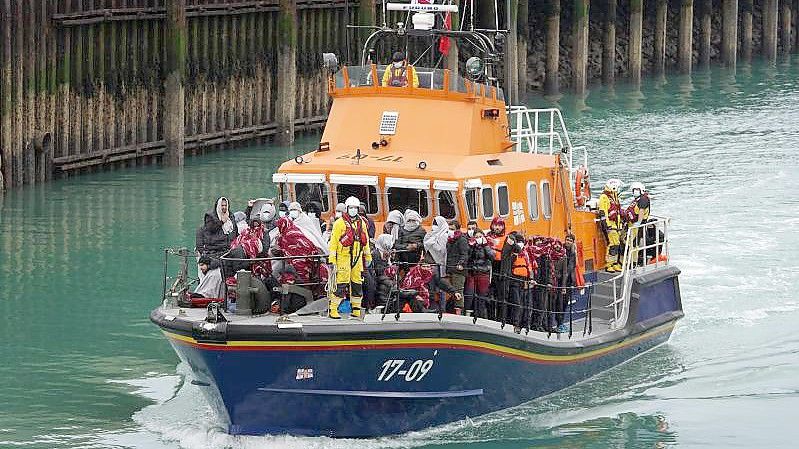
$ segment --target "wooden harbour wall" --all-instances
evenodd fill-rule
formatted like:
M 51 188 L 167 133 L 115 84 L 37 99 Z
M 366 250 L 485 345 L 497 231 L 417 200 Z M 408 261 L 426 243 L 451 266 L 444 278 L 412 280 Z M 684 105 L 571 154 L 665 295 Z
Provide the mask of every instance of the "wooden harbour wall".
M 183 156 L 260 141 L 292 142 L 295 133 L 322 127 L 329 105 L 320 65 L 322 51 L 330 51 L 356 62 L 364 31 L 346 33 L 345 22 L 361 24 L 384 21 L 374 0 L 0 0 L 0 190 L 96 170 L 163 162 L 180 166 Z M 759 54 L 772 61 L 799 48 L 797 25 L 798 0 L 511 0 L 518 57 L 511 62 L 511 89 L 584 92 L 591 82 L 613 83 L 617 78 L 639 83 L 641 77 L 671 70 L 689 73 L 694 67 L 717 63 L 732 67 Z M 478 18 L 494 18 L 481 1 Z

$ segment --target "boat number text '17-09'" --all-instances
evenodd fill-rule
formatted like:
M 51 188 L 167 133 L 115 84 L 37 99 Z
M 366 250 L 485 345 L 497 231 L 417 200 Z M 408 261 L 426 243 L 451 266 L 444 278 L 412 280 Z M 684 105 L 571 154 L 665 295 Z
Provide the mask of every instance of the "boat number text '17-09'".
M 406 364 L 406 360 L 400 359 L 389 359 L 384 362 L 382 366 L 383 368 L 378 377 L 377 381 L 388 381 L 395 377 L 402 378 L 406 381 L 421 381 L 428 373 L 434 364 L 433 360 L 414 360 L 407 369 L 402 369 Z

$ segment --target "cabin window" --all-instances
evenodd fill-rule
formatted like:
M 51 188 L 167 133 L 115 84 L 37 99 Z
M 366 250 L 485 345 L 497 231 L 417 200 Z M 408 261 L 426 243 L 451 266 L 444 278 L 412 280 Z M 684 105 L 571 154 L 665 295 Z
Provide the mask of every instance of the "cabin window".
M 550 185 L 548 181 L 541 181 L 541 194 L 542 200 L 543 214 L 545 219 L 550 219 L 552 216 L 551 193 L 550 189 Z
M 510 204 L 509 197 L 508 186 L 504 184 L 498 184 L 496 188 L 497 190 L 498 212 L 500 216 L 505 217 L 509 215 L 510 211 Z
M 330 210 L 329 199 L 329 192 L 327 184 L 319 183 L 296 183 L 294 185 L 295 199 L 305 211 L 309 202 L 316 202 L 320 204 L 322 212 L 326 212 Z
M 388 187 L 387 192 L 389 210 L 398 210 L 403 212 L 407 209 L 416 210 L 423 219 L 429 216 L 429 210 L 428 191 L 419 189 L 392 187 Z
M 528 202 L 529 214 L 531 220 L 537 220 L 539 216 L 538 199 L 538 194 L 537 187 L 536 183 L 532 182 L 528 182 L 527 187 Z
M 476 220 L 478 216 L 478 204 L 477 189 L 470 189 L 465 191 L 466 209 L 469 220 Z
M 376 187 L 369 185 L 343 184 L 338 184 L 336 187 L 336 193 L 337 203 L 344 203 L 348 197 L 353 196 L 359 199 L 361 204 L 365 206 L 367 214 L 376 214 L 379 210 L 379 204 Z
M 439 215 L 446 219 L 453 219 L 457 217 L 457 203 L 454 191 L 437 191 L 437 207 Z M 475 210 L 475 219 L 476 217 L 476 208 Z M 467 196 L 468 198 L 468 191 Z
M 491 186 L 484 186 L 481 191 L 481 195 L 483 214 L 483 219 L 492 219 L 494 215 L 494 211 L 493 192 Z

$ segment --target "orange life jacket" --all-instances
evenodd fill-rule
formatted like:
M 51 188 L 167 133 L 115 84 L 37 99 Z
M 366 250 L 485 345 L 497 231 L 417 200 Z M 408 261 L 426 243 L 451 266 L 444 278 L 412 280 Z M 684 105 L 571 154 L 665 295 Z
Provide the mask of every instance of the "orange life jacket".
M 494 257 L 494 261 L 498 262 L 501 261 L 501 257 L 505 242 L 506 239 L 504 235 L 503 236 L 493 237 L 490 238 L 491 246 L 495 252 Z
M 530 278 L 530 267 L 528 261 L 523 255 L 519 254 L 515 256 L 515 258 L 512 267 L 512 274 L 516 277 L 526 279 Z

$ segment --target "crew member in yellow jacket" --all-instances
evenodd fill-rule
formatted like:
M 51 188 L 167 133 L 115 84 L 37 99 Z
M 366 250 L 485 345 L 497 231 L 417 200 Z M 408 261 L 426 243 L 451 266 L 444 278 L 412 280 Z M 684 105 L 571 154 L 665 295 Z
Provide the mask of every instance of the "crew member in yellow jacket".
M 616 179 L 610 179 L 606 184 L 603 191 L 598 200 L 599 217 L 600 219 L 599 223 L 607 241 L 606 260 L 605 270 L 609 272 L 618 272 L 622 270 L 620 259 L 621 254 L 620 241 L 620 233 L 622 225 L 622 211 L 618 193 L 622 184 L 620 180 Z
M 330 292 L 329 313 L 330 318 L 340 318 L 338 308 L 342 300 L 349 294 L 352 310 L 352 316 L 357 317 L 361 315 L 363 271 L 366 266 L 371 263 L 372 258 L 367 231 L 367 223 L 364 217 L 359 216 L 360 200 L 354 197 L 350 197 L 345 201 L 346 213 L 334 222 L 329 245 L 329 262 L 335 266 L 335 292 Z

